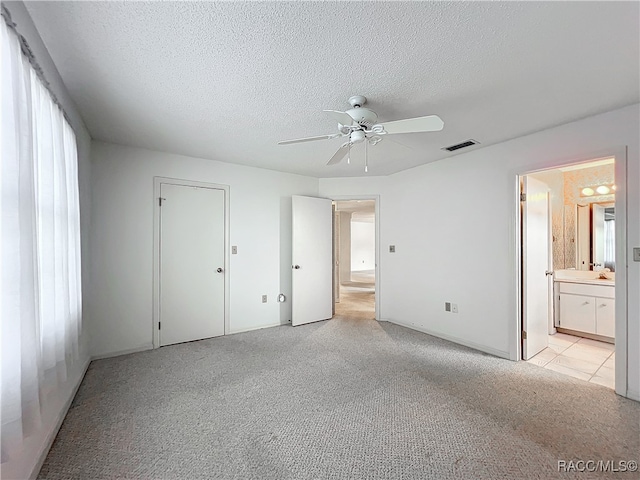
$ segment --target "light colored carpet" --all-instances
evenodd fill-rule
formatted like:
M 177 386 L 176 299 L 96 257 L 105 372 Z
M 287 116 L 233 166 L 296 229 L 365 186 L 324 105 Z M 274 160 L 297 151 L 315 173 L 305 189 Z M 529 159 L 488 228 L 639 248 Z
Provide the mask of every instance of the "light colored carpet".
M 375 320 L 375 293 L 373 288 L 341 287 L 340 302 L 336 302 L 335 307 L 335 317 L 357 319 L 366 319 Z
M 499 359 L 396 325 L 360 319 L 340 319 L 298 327 L 279 327 L 185 344 L 93 362 L 41 472 L 40 479 L 381 479 L 509 479 L 594 478 L 596 474 L 557 473 L 557 460 L 640 460 L 640 404 L 617 396 L 611 390 L 532 365 Z M 617 474 L 614 478 L 637 478 L 637 474 Z

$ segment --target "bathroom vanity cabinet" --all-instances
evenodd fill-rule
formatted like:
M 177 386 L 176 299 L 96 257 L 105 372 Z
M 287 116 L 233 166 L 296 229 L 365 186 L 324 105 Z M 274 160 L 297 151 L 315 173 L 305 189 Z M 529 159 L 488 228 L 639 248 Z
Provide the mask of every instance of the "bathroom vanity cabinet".
M 611 282 L 594 280 L 589 282 L 569 281 L 555 281 L 555 288 L 556 314 L 555 323 L 557 327 L 611 338 L 615 338 L 615 285 Z

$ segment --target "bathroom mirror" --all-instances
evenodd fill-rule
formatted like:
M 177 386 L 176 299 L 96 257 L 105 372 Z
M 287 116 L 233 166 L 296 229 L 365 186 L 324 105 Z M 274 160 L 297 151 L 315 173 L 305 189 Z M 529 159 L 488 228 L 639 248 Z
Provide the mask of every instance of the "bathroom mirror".
M 605 268 L 615 271 L 615 211 L 614 202 L 602 203 L 577 204 L 575 216 L 576 221 L 575 232 L 575 268 L 579 270 L 591 270 Z

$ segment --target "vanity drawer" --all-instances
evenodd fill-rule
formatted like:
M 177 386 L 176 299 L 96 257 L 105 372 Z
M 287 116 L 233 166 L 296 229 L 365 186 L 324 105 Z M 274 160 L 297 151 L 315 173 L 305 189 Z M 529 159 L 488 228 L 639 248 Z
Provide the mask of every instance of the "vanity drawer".
M 605 286 L 584 284 L 564 282 L 557 282 L 559 285 L 559 293 L 565 293 L 569 294 L 608 298 L 615 298 L 615 286 Z

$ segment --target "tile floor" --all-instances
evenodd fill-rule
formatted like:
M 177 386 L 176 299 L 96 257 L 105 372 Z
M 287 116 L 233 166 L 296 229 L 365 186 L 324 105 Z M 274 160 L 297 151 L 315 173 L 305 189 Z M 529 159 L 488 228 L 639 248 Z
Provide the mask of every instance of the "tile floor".
M 614 377 L 615 346 L 609 343 L 583 338 L 561 333 L 549 336 L 549 346 L 527 362 L 529 362 L 551 370 L 614 389 L 615 388 Z

